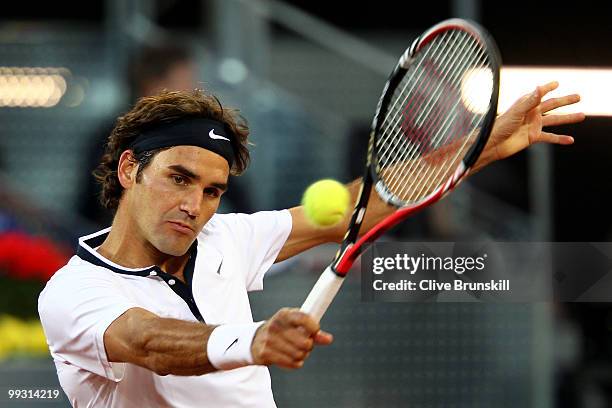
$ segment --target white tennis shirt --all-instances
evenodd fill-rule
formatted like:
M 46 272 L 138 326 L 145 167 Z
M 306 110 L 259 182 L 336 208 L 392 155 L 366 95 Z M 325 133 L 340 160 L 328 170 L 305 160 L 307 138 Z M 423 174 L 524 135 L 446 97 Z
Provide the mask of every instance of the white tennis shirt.
M 103 341 L 104 332 L 113 321 L 127 310 L 134 307 L 143 308 L 162 317 L 204 322 L 208 324 L 244 323 L 253 321 L 247 291 L 263 289 L 263 276 L 274 261 L 289 235 L 292 224 L 290 213 L 285 210 L 243 214 L 217 214 L 207 223 L 190 249 L 192 255 L 185 269 L 186 284 L 153 266 L 139 269 L 125 268 L 102 257 L 95 249 L 105 240 L 110 228 L 79 239 L 79 247 L 76 255 L 50 279 L 39 298 L 39 313 L 61 385 L 74 407 L 274 407 L 269 370 L 264 366 L 250 366 L 198 376 L 160 376 L 149 370 L 129 363 L 112 363 L 108 361 Z

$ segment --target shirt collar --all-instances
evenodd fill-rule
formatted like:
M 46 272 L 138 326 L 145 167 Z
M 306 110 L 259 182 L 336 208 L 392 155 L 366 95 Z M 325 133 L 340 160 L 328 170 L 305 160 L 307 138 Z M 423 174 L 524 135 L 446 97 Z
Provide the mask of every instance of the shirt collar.
M 95 265 L 109 269 L 117 273 L 139 276 L 149 276 L 153 270 L 158 273 L 163 273 L 157 265 L 153 265 L 143 268 L 128 268 L 115 263 L 101 255 L 96 249 L 105 241 L 112 227 L 109 227 L 92 234 L 84 236 L 79 238 L 79 243 L 76 255 L 86 261 Z M 197 252 L 197 237 L 189 250 L 192 256 L 190 260 L 194 260 Z

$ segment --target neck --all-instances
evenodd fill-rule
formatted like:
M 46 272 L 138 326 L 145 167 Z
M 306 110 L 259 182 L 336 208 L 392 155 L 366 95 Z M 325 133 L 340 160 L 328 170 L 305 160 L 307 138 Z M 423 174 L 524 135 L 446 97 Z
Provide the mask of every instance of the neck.
M 133 224 L 128 218 L 122 210 L 120 206 L 113 220 L 111 231 L 103 243 L 96 251 L 104 257 L 119 265 L 129 268 L 144 268 L 155 265 L 165 272 L 175 275 L 182 279 L 183 270 L 189 258 L 189 251 L 185 254 L 181 256 L 173 256 L 161 252 L 150 243 L 142 238 L 142 235 L 138 233 Z

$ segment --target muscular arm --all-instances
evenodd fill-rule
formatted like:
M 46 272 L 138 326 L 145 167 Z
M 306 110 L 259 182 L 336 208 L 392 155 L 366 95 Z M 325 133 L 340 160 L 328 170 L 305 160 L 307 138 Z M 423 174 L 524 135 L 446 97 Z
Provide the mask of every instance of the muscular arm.
M 112 362 L 123 362 L 132 363 L 148 369 L 160 375 L 172 374 L 177 375 L 199 375 L 208 373 L 216 370 L 207 359 L 206 344 L 211 333 L 215 327 L 199 323 L 166 318 L 162 318 L 146 310 L 139 308 L 132 308 L 119 317 L 109 326 L 104 335 L 104 343 L 108 359 Z
M 109 326 L 104 335 L 104 344 L 109 361 L 131 363 L 148 369 L 159 375 L 201 375 L 217 370 L 210 362 L 207 355 L 207 345 L 214 326 L 174 319 L 162 318 L 146 310 L 139 308 L 132 308 L 119 317 Z M 333 339 L 331 335 L 320 330 L 319 324 L 310 317 L 296 309 L 282 309 L 258 328 L 251 346 L 251 350 L 254 363 L 260 365 L 269 365 L 273 364 L 286 368 L 300 368 L 315 344 L 327 345 L 331 343 Z
M 352 214 L 352 209 L 341 222 L 332 227 L 328 228 L 315 227 L 306 220 L 302 205 L 289 210 L 292 217 L 292 230 L 276 261 L 277 262 L 287 259 L 313 247 L 324 243 L 333 242 L 341 242 L 347 230 Z M 361 227 L 360 234 L 365 233 L 386 216 L 392 213 L 395 207 L 390 206 L 383 202 L 375 191 L 371 191 L 369 200 L 363 223 Z M 347 186 L 351 195 L 351 203 L 354 203 L 358 197 L 361 185 L 361 178 L 348 184 Z
M 570 95 L 542 100 L 545 95 L 558 87 L 558 82 L 553 82 L 537 87 L 535 91 L 520 98 L 503 114 L 497 117 L 488 142 L 473 169 L 472 173 L 493 162 L 510 156 L 536 143 L 546 143 L 566 145 L 574 143 L 572 137 L 565 135 L 559 135 L 541 130 L 546 126 L 556 126 L 577 123 L 585 119 L 584 113 L 560 114 L 550 114 L 554 109 L 577 103 L 580 99 L 579 95 Z M 351 213 L 342 222 L 331 228 L 322 229 L 311 226 L 306 220 L 301 206 L 290 209 L 293 222 L 292 230 L 276 261 L 282 261 L 317 245 L 329 242 L 341 242 L 350 220 Z M 376 193 L 372 191 L 360 234 L 367 232 L 378 222 L 393 211 L 393 207 L 387 205 L 381 201 Z M 354 201 L 359 192 L 360 179 L 348 184 Z

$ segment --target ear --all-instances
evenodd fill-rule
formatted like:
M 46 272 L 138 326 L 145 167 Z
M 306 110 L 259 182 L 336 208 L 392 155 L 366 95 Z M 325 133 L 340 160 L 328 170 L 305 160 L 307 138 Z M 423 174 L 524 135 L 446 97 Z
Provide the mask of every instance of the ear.
M 138 167 L 138 163 L 135 159 L 131 150 L 125 150 L 121 155 L 119 159 L 118 170 L 118 178 L 121 185 L 125 189 L 130 188 L 136 181 L 136 176 Z

